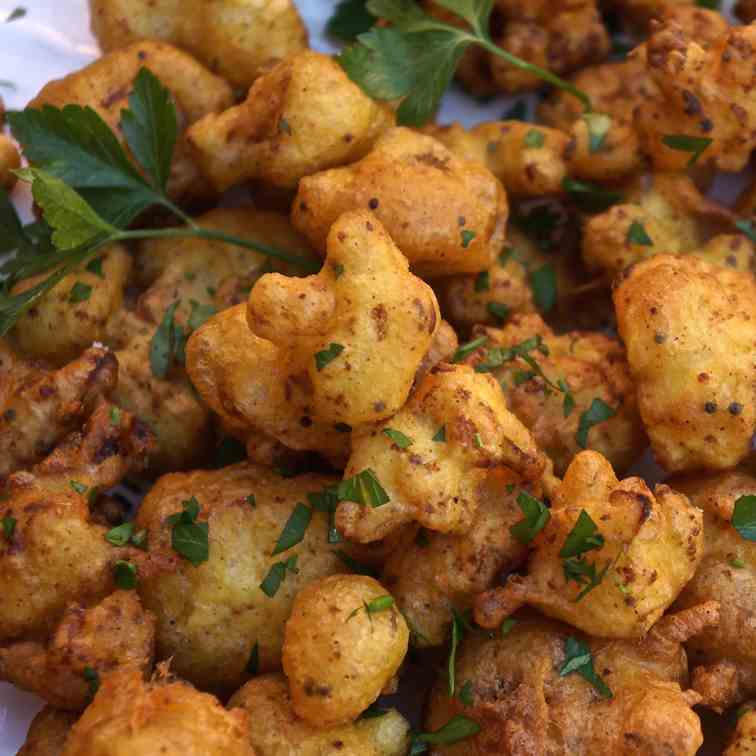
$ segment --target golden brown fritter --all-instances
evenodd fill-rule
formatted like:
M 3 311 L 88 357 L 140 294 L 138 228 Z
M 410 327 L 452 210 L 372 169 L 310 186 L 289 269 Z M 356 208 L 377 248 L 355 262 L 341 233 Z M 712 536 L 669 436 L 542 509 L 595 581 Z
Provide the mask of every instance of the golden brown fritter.
M 60 711 L 47 706 L 36 715 L 31 724 L 25 741 L 17 756 L 61 756 L 69 732 L 71 727 L 77 719 L 77 715 L 70 712 Z
M 256 647 L 260 672 L 278 670 L 285 625 L 296 593 L 311 580 L 344 570 L 335 546 L 327 543 L 328 515 L 319 511 L 312 512 L 312 519 L 301 542 L 277 556 L 272 553 L 282 531 L 298 502 L 309 503 L 308 494 L 317 494 L 336 481 L 330 477 L 307 475 L 286 479 L 273 471 L 243 462 L 220 470 L 170 474 L 160 478 L 144 500 L 137 515 L 137 526 L 148 530 L 148 561 L 140 571 L 138 590 L 144 604 L 157 618 L 157 658 L 171 659 L 172 670 L 201 687 L 231 693 L 249 677 L 247 666 Z M 208 523 L 209 559 L 195 567 L 172 548 L 172 524 L 166 518 L 182 511 L 182 504 L 194 497 L 200 507 L 199 521 Z M 275 564 L 297 556 L 296 572 L 289 568 L 275 595 L 266 595 L 260 586 Z
M 150 69 L 171 93 L 178 112 L 178 121 L 184 129 L 209 113 L 218 112 L 232 105 L 232 91 L 228 84 L 208 70 L 186 53 L 170 45 L 154 41 L 141 41 L 108 53 L 82 69 L 63 78 L 49 82 L 31 102 L 29 107 L 38 108 L 48 104 L 60 108 L 68 104 L 92 107 L 117 134 L 122 112 L 126 106 L 133 82 L 142 66 Z M 185 199 L 212 196 L 213 192 L 202 179 L 197 166 L 191 156 L 183 132 L 178 140 L 169 183 L 169 192 L 172 197 Z
M 103 346 L 93 346 L 72 362 L 57 370 L 47 370 L 21 359 L 4 340 L 0 340 L 0 477 L 41 460 L 60 439 L 80 426 L 93 409 L 99 398 L 110 394 L 117 381 L 118 366 L 113 354 Z
M 481 494 L 480 487 L 491 470 L 506 467 L 528 481 L 539 481 L 546 468 L 546 461 L 530 433 L 506 407 L 504 397 L 492 376 L 476 373 L 470 366 L 441 363 L 419 383 L 405 406 L 385 423 L 353 432 L 352 451 L 343 477 L 348 478 L 372 470 L 390 499 L 376 508 L 367 502 L 341 501 L 337 508 L 336 520 L 339 528 L 349 539 L 362 543 L 381 539 L 401 525 L 415 520 L 429 529 L 447 533 L 466 532 L 473 523 Z M 400 444 L 386 431 L 399 431 Z M 408 445 L 402 436 L 412 441 Z
M 131 257 L 123 245 L 113 245 L 99 258 L 100 264 L 97 273 L 83 266 L 76 272 L 66 276 L 43 298 L 21 315 L 11 333 L 11 338 L 24 354 L 49 361 L 59 367 L 78 358 L 85 349 L 95 342 L 103 341 L 109 321 L 123 304 L 123 294 L 132 266 Z M 49 272 L 25 279 L 14 286 L 11 293 L 16 295 L 33 287 L 48 277 Z
M 249 742 L 247 713 L 241 710 L 226 711 L 213 696 L 199 692 L 184 682 L 159 679 L 145 683 L 140 672 L 121 670 L 105 677 L 94 700 L 70 731 L 62 756 L 134 756 L 138 754 L 159 754 L 163 756 L 256 756 Z
M 687 664 L 681 642 L 716 620 L 716 604 L 707 604 L 661 619 L 642 641 L 611 641 L 588 638 L 562 624 L 529 616 L 521 616 L 504 638 L 475 633 L 464 639 L 456 659 L 456 685 L 470 684 L 471 705 L 465 706 L 458 696 L 449 698 L 446 680 L 439 680 L 433 691 L 426 726 L 430 731 L 440 728 L 455 714 L 471 718 L 482 727 L 480 734 L 450 747 L 435 748 L 431 753 L 458 756 L 482 756 L 495 753 L 504 756 L 595 754 L 614 756 L 637 753 L 652 756 L 694 756 L 703 741 L 699 719 L 691 708 L 699 700 L 695 692 L 687 690 Z M 611 697 L 578 673 L 561 673 L 568 661 L 585 670 L 576 657 L 587 652 L 592 671 L 611 692 Z
M 510 534 L 510 527 L 522 519 L 522 512 L 515 501 L 522 490 L 541 496 L 541 486 L 525 483 L 507 469 L 500 469 L 486 479 L 482 486 L 478 508 L 470 528 L 462 534 L 449 534 L 421 530 L 411 544 L 396 549 L 388 556 L 380 581 L 390 590 L 409 626 L 416 646 L 437 646 L 444 642 L 454 609 L 461 611 L 471 607 L 473 595 L 492 587 L 497 576 L 518 568 L 525 560 L 528 549 Z
M 756 753 L 756 712 L 753 708 L 753 701 L 741 711 L 738 711 L 737 723 L 729 744 L 726 750 L 724 751 L 723 756 L 754 756 Z
M 432 276 L 481 271 L 489 267 L 503 247 L 508 209 L 505 193 L 499 181 L 480 163 L 459 158 L 435 139 L 404 128 L 393 128 L 379 138 L 371 152 L 363 159 L 346 167 L 320 172 L 301 180 L 292 208 L 292 222 L 318 252 L 324 253 L 330 228 L 340 215 L 349 210 L 369 208 L 385 227 L 393 240 L 419 275 Z
M 505 327 L 499 329 L 479 327 L 474 330 L 475 337 L 485 337 L 485 344 L 467 359 L 469 363 L 483 370 L 498 350 L 516 347 L 538 336 L 546 355 L 536 347 L 528 352 L 529 358 L 535 361 L 550 383 L 546 383 L 524 359 L 515 358 L 489 370 L 502 386 L 508 407 L 533 434 L 539 448 L 551 458 L 557 476 L 563 475 L 574 456 L 584 447 L 599 451 L 618 472 L 625 471 L 639 456 L 647 444 L 623 347 L 618 341 L 600 333 L 573 331 L 557 336 L 537 314 L 514 315 Z M 579 431 L 583 416 L 597 398 L 615 412 L 606 420 L 589 428 L 583 440 Z M 568 387 L 569 394 L 558 389 L 560 380 Z
M 704 550 L 702 562 L 676 602 L 675 608 L 687 608 L 703 601 L 715 600 L 721 604 L 719 626 L 709 628 L 688 643 L 687 647 L 693 671 L 693 685 L 703 697 L 703 703 L 721 710 L 756 694 L 756 548 L 756 544 L 742 537 L 731 523 L 735 502 L 739 497 L 756 494 L 756 478 L 744 472 L 733 471 L 707 476 L 692 476 L 676 478 L 670 481 L 675 488 L 688 495 L 692 503 L 704 510 Z
M 282 662 L 288 680 L 293 712 L 311 725 L 329 727 L 350 722 L 375 701 L 397 672 L 407 651 L 409 636 L 407 624 L 383 586 L 371 577 L 356 575 L 334 575 L 310 582 L 295 597 L 291 615 L 286 623 Z
M 686 497 L 661 484 L 652 492 L 640 478 L 618 481 L 607 461 L 598 452 L 584 451 L 575 457 L 554 497 L 549 520 L 533 541 L 527 576 L 511 576 L 505 586 L 480 595 L 475 604 L 475 620 L 485 628 L 497 627 L 503 619 L 525 603 L 592 635 L 608 638 L 641 638 L 674 601 L 691 578 L 701 560 L 703 549 L 703 520 L 701 511 L 692 505 Z
M 394 115 L 390 106 L 374 102 L 352 81 L 332 57 L 311 50 L 283 60 L 256 81 L 244 102 L 218 114 L 211 115 L 191 127 L 188 136 L 194 154 L 206 177 L 219 192 L 233 185 L 253 180 L 276 187 L 295 189 L 300 178 L 323 170 L 353 162 L 369 151 L 377 137 L 394 123 Z
M 286 678 L 280 674 L 270 674 L 253 678 L 231 697 L 228 708 L 240 707 L 249 713 L 250 742 L 259 756 L 405 756 L 409 745 L 409 726 L 400 713 L 392 708 L 380 716 L 361 719 L 342 725 L 326 728 L 314 726 L 297 717 L 293 710 Z
M 0 545 L 0 639 L 30 638 L 52 632 L 70 602 L 91 603 L 112 592 L 114 564 L 123 553 L 104 540 L 106 529 L 93 521 L 88 504 L 94 490 L 112 487 L 130 472 L 141 470 L 152 440 L 149 430 L 127 412 L 113 413 L 114 405 L 101 401 L 81 431 L 71 434 L 44 461 L 27 471 L 14 473 L 6 479 L 0 506 L 0 518 L 5 523 Z
M 88 678 L 91 669 L 101 678 L 116 669 L 139 670 L 143 675 L 151 670 L 154 652 L 155 618 L 143 609 L 137 596 L 133 591 L 121 590 L 115 592 L 98 604 L 89 608 L 75 603 L 68 606 L 59 625 L 47 644 L 31 641 L 21 641 L 0 649 L 0 678 L 35 693 L 57 708 L 69 710 L 83 710 L 91 700 L 91 684 Z
M 732 468 L 748 455 L 756 420 L 756 366 L 752 357 L 756 338 L 756 283 L 752 274 L 710 264 L 690 256 L 657 255 L 634 266 L 624 273 L 613 293 L 620 335 L 626 345 L 628 362 L 637 388 L 640 412 L 656 458 L 668 471 L 717 470 Z
M 271 59 L 282 58 L 307 48 L 307 32 L 293 0 L 193 0 L 188 3 L 177 0 L 90 0 L 90 22 L 93 33 L 105 53 L 144 39 L 155 39 L 173 44 L 189 52 L 210 69 L 237 87 L 246 88 L 261 74 Z

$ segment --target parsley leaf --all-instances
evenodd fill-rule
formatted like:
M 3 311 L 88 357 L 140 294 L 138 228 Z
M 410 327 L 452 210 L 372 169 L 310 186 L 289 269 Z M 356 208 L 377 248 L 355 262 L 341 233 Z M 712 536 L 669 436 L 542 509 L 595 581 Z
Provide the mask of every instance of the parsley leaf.
M 182 350 L 184 335 L 183 329 L 175 323 L 175 313 L 182 300 L 175 300 L 166 310 L 161 321 L 150 342 L 150 348 L 149 357 L 151 369 L 154 376 L 163 379 L 167 376 L 172 366 L 177 360 L 177 356 Z
M 488 341 L 488 337 L 484 335 L 464 344 L 459 346 L 459 347 L 455 352 L 452 358 L 452 362 L 457 363 L 461 362 L 483 345 Z
M 480 732 L 482 728 L 476 721 L 463 715 L 455 715 L 444 725 L 436 731 L 416 733 L 412 734 L 412 742 L 410 756 L 426 752 L 428 744 L 445 746 L 454 744 L 463 740 L 474 736 Z
M 98 672 L 92 667 L 87 666 L 84 668 L 83 675 L 84 679 L 89 683 L 89 693 L 91 697 L 94 697 L 100 688 L 100 678 Z
M 467 680 L 460 689 L 458 697 L 461 703 L 466 706 L 472 706 L 474 701 L 473 696 L 473 685 L 471 681 Z
M 2 519 L 2 526 L 3 534 L 6 540 L 11 541 L 13 537 L 17 523 L 16 518 L 6 514 Z
M 501 638 L 505 637 L 510 633 L 517 623 L 517 620 L 513 618 L 506 618 L 502 623 L 499 629 L 499 634 Z
M 735 501 L 733 513 L 731 520 L 732 525 L 743 538 L 750 541 L 756 541 L 756 495 L 742 495 Z
M 120 589 L 129 590 L 136 588 L 137 582 L 137 566 L 128 561 L 124 560 L 117 560 L 114 566 L 114 578 L 116 586 Z
M 189 561 L 195 568 L 209 559 L 209 544 L 208 533 L 209 527 L 207 522 L 196 522 L 200 509 L 200 505 L 196 498 L 192 498 L 182 503 L 183 511 L 170 516 L 167 521 L 172 526 L 171 543 L 173 549 Z
M 89 300 L 92 290 L 92 286 L 76 280 L 69 293 L 68 299 L 67 301 L 72 304 L 80 303 Z
M 466 229 L 461 230 L 461 241 L 462 247 L 466 249 L 469 245 L 474 239 L 476 235 L 474 231 Z
M 486 308 L 489 314 L 500 323 L 504 322 L 509 318 L 510 310 L 506 304 L 497 302 L 488 302 Z
M 452 609 L 452 619 L 450 649 L 447 665 L 448 689 L 448 693 L 450 697 L 454 697 L 456 682 L 456 656 L 458 646 L 464 636 L 465 630 L 470 627 L 469 620 L 454 609 Z
M 573 673 L 578 674 L 588 682 L 592 684 L 602 698 L 613 698 L 613 693 L 603 680 L 596 674 L 590 649 L 586 643 L 574 637 L 568 637 L 565 642 L 565 660 L 559 671 L 560 678 Z
M 126 522 L 109 530 L 105 535 L 105 539 L 110 543 L 115 546 L 121 547 L 126 545 L 131 539 L 134 532 L 135 526 L 133 522 Z
M 565 418 L 569 417 L 575 406 L 575 400 L 569 386 L 564 378 L 560 378 L 557 382 L 558 388 L 564 393 L 563 410 L 563 414 Z
M 400 431 L 388 427 L 383 429 L 383 434 L 390 438 L 392 442 L 401 449 L 405 449 L 412 445 L 413 440 Z
M 567 536 L 563 546 L 559 553 L 560 558 L 575 557 L 592 550 L 601 549 L 605 542 L 603 537 L 598 530 L 597 526 L 588 513 L 582 509 L 575 524 Z
M 375 23 L 375 19 L 368 11 L 366 7 L 366 0 L 342 0 L 337 5 L 333 14 L 327 23 L 326 30 L 329 35 L 348 42 L 354 41 L 359 35 L 368 31 Z
M 646 231 L 645 227 L 639 221 L 635 220 L 631 224 L 628 230 L 626 240 L 628 244 L 633 244 L 643 246 L 653 246 L 653 242 Z
M 523 140 L 523 145 L 527 148 L 542 148 L 545 143 L 545 135 L 540 131 L 536 129 L 530 129 L 526 134 Z
M 490 275 L 489 271 L 482 271 L 475 277 L 474 286 L 474 290 L 479 293 L 490 290 Z
M 607 562 L 602 571 L 597 571 L 595 563 L 589 562 L 581 557 L 572 557 L 564 560 L 563 567 L 565 581 L 572 581 L 584 586 L 575 599 L 575 603 L 580 601 L 591 591 L 601 583 L 611 565 L 611 561 Z
M 587 448 L 588 440 L 588 435 L 591 428 L 608 420 L 616 415 L 616 411 L 599 398 L 594 398 L 589 408 L 580 415 L 579 424 L 576 436 L 576 440 L 579 446 L 584 449 Z
M 282 531 L 272 552 L 273 556 L 289 549 L 301 542 L 310 523 L 312 515 L 312 509 L 300 502 L 296 504 L 295 508 L 284 526 Z
M 312 492 L 307 494 L 308 501 L 314 510 L 328 514 L 329 519 L 327 539 L 328 543 L 339 543 L 343 540 L 341 535 L 336 527 L 335 520 L 335 513 L 339 500 L 334 487 L 327 487 L 319 492 Z
M 330 343 L 328 348 L 317 352 L 314 356 L 317 370 L 321 371 L 344 351 L 344 346 L 337 343 Z
M 271 598 L 275 596 L 288 573 L 298 573 L 297 563 L 298 555 L 293 555 L 284 561 L 276 563 L 271 566 L 267 575 L 262 582 L 259 587 L 267 596 Z
M 354 476 L 344 480 L 337 486 L 337 495 L 340 501 L 349 501 L 378 508 L 391 500 L 381 485 L 373 469 L 366 469 Z
M 557 282 L 556 271 L 552 265 L 547 264 L 530 273 L 530 281 L 536 305 L 543 312 L 549 312 L 555 304 L 557 299 Z
M 700 137 L 677 134 L 673 135 L 664 135 L 661 140 L 664 145 L 676 151 L 689 152 L 691 156 L 688 162 L 688 167 L 695 165 L 705 150 L 711 145 L 713 140 L 707 137 Z
M 368 602 L 363 602 L 363 605 L 353 610 L 347 618 L 347 622 L 358 614 L 358 613 L 364 609 L 369 618 L 374 614 L 390 609 L 394 604 L 394 599 L 389 595 L 382 595 Z
M 446 432 L 445 425 L 442 425 L 437 431 L 434 435 L 431 440 L 435 442 L 446 442 Z
M 529 544 L 548 522 L 550 518 L 550 511 L 543 502 L 523 491 L 517 496 L 517 503 L 523 513 L 524 518 L 510 527 L 510 532 L 517 541 L 524 544 Z

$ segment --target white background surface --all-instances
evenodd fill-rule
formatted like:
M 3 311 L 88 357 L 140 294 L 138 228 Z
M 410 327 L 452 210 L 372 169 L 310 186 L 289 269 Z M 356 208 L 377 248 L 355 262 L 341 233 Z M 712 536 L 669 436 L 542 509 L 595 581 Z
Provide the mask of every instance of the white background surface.
M 89 31 L 87 0 L 0 0 L 0 20 L 6 18 L 16 6 L 27 8 L 27 15 L 10 23 L 0 23 L 0 79 L 14 82 L 15 88 L 1 87 L 0 92 L 8 109 L 22 109 L 46 82 L 81 67 L 97 56 L 97 46 Z M 0 683 L 0 756 L 14 756 L 23 742 L 29 722 L 41 706 L 40 700 L 5 683 Z M 484 105 L 471 100 L 455 90 L 445 100 L 438 118 L 442 123 L 458 119 L 467 125 L 483 120 L 500 118 L 508 106 L 506 100 L 493 101 Z M 322 50 L 333 50 L 323 34 L 323 27 L 332 10 L 336 0 L 295 0 L 310 31 L 310 46 Z M 717 194 L 729 195 L 733 191 L 726 180 Z

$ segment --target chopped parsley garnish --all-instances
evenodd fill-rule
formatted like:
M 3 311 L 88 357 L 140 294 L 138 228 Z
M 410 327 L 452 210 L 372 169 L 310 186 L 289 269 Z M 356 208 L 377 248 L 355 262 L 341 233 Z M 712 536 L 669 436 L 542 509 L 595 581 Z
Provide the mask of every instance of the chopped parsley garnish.
M 467 680 L 463 685 L 460 690 L 458 696 L 459 699 L 462 704 L 469 707 L 473 705 L 473 685 L 471 681 Z
M 510 633 L 517 623 L 517 620 L 512 618 L 506 618 L 502 623 L 499 629 L 499 634 L 501 638 L 505 637 Z
M 431 732 L 412 733 L 410 756 L 427 752 L 429 745 L 449 746 L 476 735 L 483 729 L 476 721 L 463 715 L 455 715 L 444 725 L 438 730 Z
M 387 436 L 397 446 L 401 449 L 405 449 L 412 445 L 413 440 L 400 431 L 388 427 L 383 429 L 383 434 Z
M 301 542 L 310 523 L 312 515 L 312 509 L 301 502 L 296 504 L 295 508 L 284 526 L 282 531 L 272 552 L 273 556 L 289 549 Z
M 641 246 L 653 246 L 653 242 L 643 225 L 635 219 L 631 224 L 628 230 L 626 239 L 628 244 L 633 244 Z
M 490 275 L 489 271 L 481 271 L 476 277 L 474 283 L 474 290 L 479 293 L 484 292 L 490 290 Z
M 389 595 L 382 595 L 368 602 L 363 602 L 362 606 L 358 607 L 351 612 L 347 619 L 347 622 L 357 615 L 360 611 L 364 610 L 369 618 L 373 615 L 387 610 L 394 606 L 394 599 Z
M 183 355 L 186 339 L 186 335 L 183 328 L 175 322 L 175 312 L 182 300 L 177 300 L 168 306 L 150 342 L 149 359 L 152 373 L 155 377 L 163 379 L 167 376 L 173 364 L 182 362 L 181 356 Z
M 298 555 L 293 555 L 284 561 L 276 563 L 271 566 L 267 575 L 260 585 L 260 589 L 269 597 L 274 597 L 277 593 L 281 585 L 284 581 L 288 573 L 298 574 L 299 570 L 297 566 Z
M 292 132 L 291 127 L 287 119 L 281 117 L 278 124 L 279 131 L 288 135 L 291 136 Z
M 689 167 L 695 164 L 699 159 L 705 150 L 711 145 L 713 140 L 707 137 L 701 137 L 678 134 L 672 135 L 664 135 L 661 140 L 664 145 L 674 150 L 690 153 L 691 155 L 687 165 Z
M 317 370 L 321 371 L 341 354 L 344 350 L 344 346 L 338 343 L 332 343 L 325 349 L 317 352 L 314 357 Z
M 535 302 L 538 308 L 543 312 L 548 312 L 555 306 L 557 299 L 557 282 L 556 271 L 552 265 L 546 264 L 530 273 L 530 281 Z
M 196 522 L 201 508 L 195 496 L 182 503 L 183 511 L 170 516 L 165 521 L 172 526 L 171 541 L 172 549 L 185 558 L 195 567 L 208 560 L 209 556 L 209 541 L 208 536 L 209 526 L 207 522 Z
M 100 278 L 104 278 L 104 274 L 102 269 L 103 261 L 103 257 L 97 257 L 89 261 L 86 266 L 86 270 L 100 277 Z
M 542 148 L 545 143 L 545 136 L 542 131 L 535 129 L 530 129 L 526 134 L 523 140 L 523 143 L 526 148 Z
M 9 515 L 5 515 L 2 519 L 2 526 L 3 534 L 6 540 L 11 541 L 13 537 L 17 523 L 17 519 Z
M 136 588 L 137 582 L 137 566 L 130 562 L 125 560 L 119 560 L 115 562 L 114 571 L 114 577 L 116 586 L 120 589 L 129 590 Z
M 74 304 L 80 303 L 89 300 L 92 290 L 92 286 L 76 280 L 69 293 L 68 300 L 69 303 Z
M 89 489 L 87 485 L 81 483 L 75 480 L 70 480 L 69 482 L 71 487 L 77 494 L 82 495 L 86 494 Z
M 120 408 L 116 406 L 112 406 L 109 413 L 111 425 L 116 426 L 116 427 L 120 426 L 122 414 Z
M 580 415 L 579 423 L 576 438 L 577 444 L 583 449 L 587 448 L 589 431 L 595 426 L 600 424 L 608 420 L 616 415 L 616 411 L 599 398 L 594 398 L 589 408 Z
M 499 324 L 504 322 L 510 317 L 510 309 L 506 304 L 497 302 L 488 302 L 486 306 L 487 311 Z
M 461 232 L 461 241 L 462 247 L 466 249 L 476 236 L 475 231 L 464 229 Z
M 740 558 L 735 557 L 730 560 L 729 564 L 736 569 L 741 569 L 746 566 L 745 561 Z
M 581 510 L 575 525 L 567 536 L 559 554 L 563 561 L 564 576 L 567 583 L 571 580 L 583 586 L 575 601 L 579 601 L 592 590 L 600 584 L 611 565 L 611 560 L 599 572 L 595 563 L 587 561 L 583 556 L 587 552 L 601 549 L 605 543 L 605 539 L 590 516 L 585 510 Z
M 84 679 L 89 683 L 89 694 L 93 699 L 100 687 L 100 678 L 98 672 L 92 667 L 87 666 L 84 668 L 83 675 Z
M 543 502 L 523 491 L 517 496 L 517 503 L 525 517 L 510 527 L 510 532 L 517 541 L 524 544 L 529 544 L 546 525 L 550 518 L 550 511 Z
M 354 476 L 344 480 L 337 486 L 337 496 L 340 501 L 349 501 L 377 508 L 390 501 L 389 496 L 381 485 L 376 475 L 372 469 L 366 469 Z
M 442 425 L 437 431 L 434 435 L 431 440 L 435 442 L 446 442 L 446 432 L 445 425 Z
M 456 683 L 456 657 L 458 645 L 464 637 L 465 631 L 471 629 L 469 615 L 461 614 L 452 608 L 452 618 L 450 648 L 447 664 L 448 690 L 449 697 L 454 697 Z
M 602 698 L 608 699 L 613 697 L 613 693 L 603 680 L 596 674 L 590 649 L 586 643 L 574 637 L 568 637 L 565 642 L 565 660 L 559 671 L 560 678 L 575 673 L 582 677 L 594 687 Z
M 457 363 L 461 362 L 487 342 L 488 338 L 487 336 L 483 335 L 460 346 L 455 352 L 452 358 L 452 362 Z
M 623 195 L 617 191 L 608 189 L 588 182 L 565 178 L 562 184 L 564 191 L 568 193 L 579 209 L 588 213 L 600 213 L 623 200 Z
M 127 522 L 112 528 L 105 535 L 105 539 L 114 546 L 122 547 L 128 544 L 134 534 L 135 526 L 134 522 Z
M 217 309 L 213 305 L 207 304 L 202 304 L 191 298 L 190 303 L 191 309 L 187 323 L 190 332 L 197 330 L 206 322 L 217 313 Z
M 756 494 L 741 495 L 735 502 L 731 523 L 743 538 L 750 541 L 756 541 Z
M 329 486 L 318 492 L 311 492 L 307 494 L 308 501 L 314 510 L 328 514 L 328 534 L 327 539 L 328 543 L 339 543 L 343 540 L 341 535 L 336 527 L 335 520 L 335 514 L 339 499 L 336 492 L 335 487 Z
M 564 393 L 563 410 L 563 414 L 565 418 L 569 417 L 575 407 L 575 399 L 565 379 L 561 378 L 557 381 L 558 388 Z
M 254 494 L 251 494 L 245 497 L 245 503 L 246 503 L 252 508 L 256 508 L 256 498 Z

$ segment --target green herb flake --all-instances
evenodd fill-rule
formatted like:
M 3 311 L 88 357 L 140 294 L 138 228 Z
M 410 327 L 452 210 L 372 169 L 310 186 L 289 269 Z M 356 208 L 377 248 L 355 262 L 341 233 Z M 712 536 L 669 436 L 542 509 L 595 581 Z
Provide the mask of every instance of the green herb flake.
M 611 127 L 611 118 L 606 114 L 591 112 L 593 113 L 584 113 L 582 117 L 586 124 L 588 130 L 589 142 L 589 152 L 594 153 L 598 152 L 603 148 L 606 137 Z
M 259 587 L 268 597 L 273 598 L 277 593 L 281 585 L 284 581 L 288 573 L 298 573 L 297 563 L 298 555 L 293 555 L 286 560 L 276 563 L 271 566 L 267 575 Z
M 474 701 L 473 694 L 473 685 L 471 681 L 467 680 L 462 686 L 459 692 L 458 698 L 463 705 L 468 707 L 472 706 Z
M 346 42 L 354 42 L 360 34 L 367 33 L 377 20 L 368 12 L 366 5 L 366 0 L 342 0 L 337 4 L 334 12 L 326 24 L 326 32 L 331 36 Z
M 287 119 L 281 118 L 278 125 L 279 131 L 288 135 L 291 136 L 292 132 L 291 127 Z
M 628 230 L 626 239 L 627 243 L 642 246 L 653 246 L 653 242 L 643 225 L 635 219 L 631 224 Z
M 328 529 L 327 542 L 333 544 L 344 541 L 336 526 L 335 519 L 336 509 L 339 501 L 335 487 L 326 487 L 322 491 L 316 492 L 311 492 L 307 494 L 308 501 L 314 510 L 328 514 Z
M 332 342 L 326 349 L 319 351 L 315 354 L 315 362 L 317 370 L 321 371 L 341 354 L 344 350 L 344 346 L 341 344 Z
M 501 638 L 505 638 L 510 633 L 517 623 L 517 620 L 512 618 L 506 618 L 502 623 L 499 629 L 499 634 Z
M 479 293 L 484 292 L 490 290 L 490 275 L 489 271 L 483 271 L 476 275 L 474 286 L 474 290 Z
M 486 344 L 488 340 L 488 337 L 484 335 L 462 345 L 456 350 L 452 358 L 452 362 L 456 363 L 460 363 L 479 348 Z
M 565 642 L 565 660 L 559 671 L 560 678 L 575 673 L 582 677 L 594 687 L 602 698 L 608 699 L 613 697 L 613 693 L 603 680 L 596 674 L 590 649 L 586 643 L 574 637 L 568 637 Z
M 611 190 L 591 183 L 568 178 L 564 178 L 562 185 L 564 191 L 568 193 L 570 197 L 580 210 L 589 213 L 600 213 L 623 200 L 623 196 L 619 191 Z
M 16 518 L 15 518 L 10 515 L 6 514 L 2 519 L 2 528 L 4 537 L 8 541 L 12 540 L 16 528 L 17 522 Z
M 599 398 L 594 398 L 589 408 L 580 415 L 576 439 L 578 445 L 583 449 L 587 448 L 589 431 L 595 426 L 600 424 L 608 420 L 616 415 L 616 410 L 612 408 Z
M 187 323 L 191 333 L 198 329 L 213 316 L 217 313 L 217 309 L 212 305 L 206 304 L 202 304 L 191 298 L 190 303 L 191 309 Z
M 713 140 L 707 137 L 700 137 L 678 134 L 664 135 L 661 140 L 663 144 L 673 150 L 690 153 L 691 156 L 687 165 L 689 167 L 697 163 L 703 153 L 712 144 Z
M 547 313 L 553 308 L 557 300 L 557 278 L 555 269 L 552 265 L 547 264 L 530 273 L 530 282 L 536 305 L 542 312 Z
M 144 550 L 147 548 L 148 533 L 146 529 L 142 529 L 137 531 L 132 535 L 131 540 L 131 544 L 135 547 Z
M 730 566 L 736 569 L 743 569 L 746 565 L 745 561 L 741 558 L 733 557 L 729 562 Z
M 731 522 L 732 525 L 743 538 L 750 541 L 756 541 L 756 494 L 741 495 L 735 502 Z
M 131 590 L 137 587 L 137 566 L 127 560 L 117 560 L 114 566 L 114 577 L 116 586 L 120 589 L 125 590 Z
M 207 522 L 196 522 L 201 508 L 195 496 L 181 503 L 184 511 L 170 516 L 167 521 L 172 527 L 171 539 L 172 549 L 185 558 L 196 568 L 209 559 L 209 540 L 208 535 L 209 527 Z
M 476 236 L 475 231 L 464 229 L 461 232 L 461 241 L 462 247 L 466 249 L 470 244 Z
M 23 18 L 27 15 L 27 8 L 19 6 L 13 9 L 9 14 L 5 20 L 6 23 L 12 22 L 12 21 Z
M 92 290 L 92 286 L 76 280 L 69 293 L 68 302 L 72 304 L 77 304 L 89 300 Z
M 564 544 L 559 553 L 560 558 L 566 558 L 579 556 L 589 551 L 601 549 L 605 543 L 605 539 L 598 530 L 597 526 L 588 513 L 583 509 L 580 513 L 573 527 L 566 537 Z
M 336 279 L 340 278 L 343 274 L 345 270 L 344 264 L 337 263 L 332 266 L 333 267 L 334 275 Z
M 382 595 L 368 602 L 363 602 L 363 605 L 353 610 L 347 618 L 347 622 L 358 614 L 363 608 L 369 619 L 373 615 L 388 610 L 394 606 L 394 599 L 389 595 Z
M 510 309 L 506 304 L 497 302 L 488 302 L 486 306 L 487 312 L 492 317 L 500 324 L 505 322 L 510 317 Z
M 530 129 L 526 134 L 523 140 L 523 145 L 527 148 L 542 148 L 545 143 L 545 135 L 540 131 L 536 129 Z
M 259 668 L 259 642 L 256 641 L 251 650 L 249 658 L 246 667 L 246 672 L 250 675 L 254 676 L 258 674 Z
M 256 508 L 256 498 L 254 494 L 251 494 L 245 497 L 245 503 L 246 503 L 252 508 Z
M 453 697 L 455 693 L 456 681 L 456 658 L 458 646 L 464 637 L 465 631 L 471 626 L 467 617 L 459 613 L 456 609 L 452 609 L 452 618 L 450 648 L 447 664 L 448 692 L 449 697 Z
M 707 8 L 712 10 L 721 11 L 721 0 L 696 0 L 696 5 L 700 7 Z
M 463 715 L 454 715 L 447 723 L 437 730 L 430 732 L 413 733 L 410 756 L 427 752 L 427 745 L 449 746 L 476 735 L 482 730 L 481 726 L 474 720 Z
M 445 425 L 442 425 L 437 431 L 434 435 L 431 440 L 435 442 L 446 442 L 446 432 Z
M 570 416 L 575 407 L 575 400 L 569 386 L 564 378 L 560 378 L 557 382 L 558 387 L 564 393 L 563 408 L 563 416 L 566 418 Z
M 95 257 L 85 266 L 87 271 L 92 273 L 96 275 L 101 278 L 105 277 L 102 269 L 103 263 L 103 257 Z
M 82 495 L 86 494 L 89 489 L 89 487 L 75 480 L 70 480 L 69 483 L 71 487 L 77 494 Z
M 118 547 L 122 547 L 127 545 L 134 534 L 135 526 L 133 522 L 126 522 L 113 528 L 106 532 L 105 539 L 111 544 Z
M 116 406 L 111 406 L 109 414 L 111 426 L 112 425 L 116 427 L 120 426 L 122 415 L 120 408 Z
M 83 678 L 89 683 L 89 694 L 93 699 L 100 687 L 100 678 L 98 673 L 93 667 L 85 666 L 83 673 Z
M 182 328 L 175 321 L 175 313 L 182 300 L 177 300 L 168 306 L 158 327 L 152 337 L 150 344 L 149 358 L 152 374 L 156 377 L 162 379 L 166 378 L 181 349 L 184 333 Z
M 515 539 L 523 544 L 529 544 L 550 520 L 550 510 L 543 502 L 523 491 L 517 496 L 517 503 L 524 515 L 523 519 L 519 521 L 510 527 L 510 532 Z
M 340 501 L 349 501 L 377 508 L 390 501 L 389 496 L 381 485 L 373 469 L 366 469 L 354 476 L 344 480 L 337 486 L 336 495 Z
M 283 529 L 272 552 L 273 556 L 289 549 L 301 542 L 310 523 L 312 515 L 312 509 L 301 502 L 296 504 L 295 508 L 285 524 Z
M 393 443 L 401 449 L 406 449 L 413 444 L 413 440 L 400 431 L 388 427 L 383 429 L 383 434 L 387 436 Z

